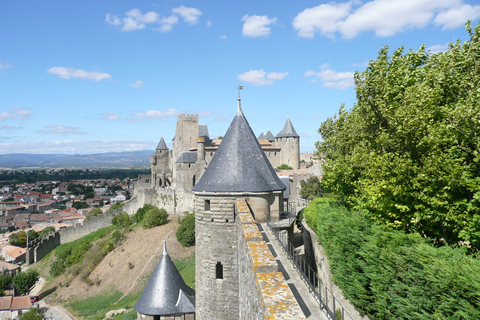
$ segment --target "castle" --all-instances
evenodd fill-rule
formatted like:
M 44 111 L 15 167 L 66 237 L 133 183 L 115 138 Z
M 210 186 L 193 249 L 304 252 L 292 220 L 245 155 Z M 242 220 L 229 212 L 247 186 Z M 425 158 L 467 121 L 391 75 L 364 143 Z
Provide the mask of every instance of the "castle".
M 198 115 L 187 115 L 183 114 L 178 117 L 175 135 L 172 141 L 172 150 L 169 150 L 162 136 L 156 148 L 155 154 L 150 157 L 151 173 L 150 186 L 155 187 L 171 187 L 177 189 L 192 189 L 207 165 L 208 166 L 222 142 L 222 139 L 210 139 L 207 125 L 200 125 Z M 283 129 L 274 137 L 270 131 L 263 133 L 258 137 L 258 141 L 273 167 L 277 167 L 284 164 L 296 169 L 300 167 L 300 138 L 288 117 Z

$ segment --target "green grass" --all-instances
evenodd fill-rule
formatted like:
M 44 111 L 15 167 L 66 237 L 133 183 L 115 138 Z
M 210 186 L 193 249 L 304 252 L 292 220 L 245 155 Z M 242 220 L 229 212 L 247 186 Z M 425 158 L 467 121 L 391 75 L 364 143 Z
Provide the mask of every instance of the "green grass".
M 192 255 L 186 258 L 180 260 L 174 261 L 175 266 L 176 266 L 185 282 L 189 287 L 195 288 L 195 254 L 192 254 Z
M 116 290 L 112 290 L 93 297 L 88 298 L 84 300 L 78 300 L 66 305 L 73 309 L 76 314 L 84 318 L 92 319 L 103 319 L 106 312 L 116 308 L 112 308 L 116 301 L 122 297 L 122 293 Z

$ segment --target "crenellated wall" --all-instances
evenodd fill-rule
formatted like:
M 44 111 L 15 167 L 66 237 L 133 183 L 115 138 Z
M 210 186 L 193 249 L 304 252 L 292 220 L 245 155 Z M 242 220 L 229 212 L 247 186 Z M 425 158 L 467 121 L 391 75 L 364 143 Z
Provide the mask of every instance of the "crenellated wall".
M 263 238 L 246 202 L 241 200 L 236 202 L 236 206 L 238 214 L 238 249 L 239 277 L 239 319 L 246 320 L 275 319 L 307 319 L 301 315 L 304 315 L 287 283 L 282 273 L 278 271 L 278 266 L 271 252 Z

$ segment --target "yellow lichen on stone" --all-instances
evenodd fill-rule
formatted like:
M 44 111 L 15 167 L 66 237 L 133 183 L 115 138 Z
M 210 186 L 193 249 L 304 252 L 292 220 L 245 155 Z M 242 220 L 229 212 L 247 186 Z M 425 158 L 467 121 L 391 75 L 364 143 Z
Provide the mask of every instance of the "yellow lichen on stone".
M 240 220 L 242 224 L 254 224 L 255 222 L 248 206 L 245 200 L 238 200 L 237 203 L 237 208 Z
M 248 249 L 248 254 L 251 261 L 254 273 L 269 273 L 278 271 L 278 265 L 269 249 L 267 245 L 264 241 L 253 241 L 247 243 Z
M 264 240 L 256 224 L 242 224 L 241 226 L 243 235 L 246 242 L 253 241 L 260 241 Z
M 258 273 L 256 276 L 256 284 L 262 300 L 262 306 L 264 306 L 266 312 L 263 319 L 269 319 L 273 320 L 282 319 L 306 319 L 292 292 L 288 286 L 281 272 L 273 272 L 271 273 Z

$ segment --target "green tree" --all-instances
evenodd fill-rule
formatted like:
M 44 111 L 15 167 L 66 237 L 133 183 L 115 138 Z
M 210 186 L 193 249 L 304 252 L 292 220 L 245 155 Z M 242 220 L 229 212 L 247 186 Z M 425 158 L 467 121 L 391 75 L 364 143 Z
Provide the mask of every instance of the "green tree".
M 318 177 L 316 176 L 312 176 L 305 181 L 305 180 L 301 180 L 300 183 L 301 188 L 300 191 L 300 197 L 304 199 L 308 199 L 311 200 L 317 197 L 321 197 L 322 195 L 322 188 L 321 183 Z
M 291 170 L 294 168 L 292 167 L 287 164 L 283 164 L 277 167 L 278 170 Z
M 4 296 L 6 290 L 10 289 L 12 284 L 12 278 L 10 274 L 1 273 L 0 276 L 0 296 Z
M 87 213 L 85 219 L 88 220 L 93 216 L 96 216 L 103 213 L 101 209 L 99 208 L 94 208 L 89 212 Z
M 30 308 L 28 312 L 23 313 L 16 318 L 18 320 L 41 320 L 45 319 L 45 317 L 43 313 L 41 313 L 39 309 L 34 308 Z
M 51 232 L 55 232 L 55 227 L 51 226 L 49 226 L 45 228 L 39 232 L 39 236 L 42 237 L 45 235 L 49 234 Z
M 189 247 L 195 245 L 195 214 L 193 213 L 189 214 L 183 218 L 180 222 L 179 228 L 177 229 L 176 234 L 177 240 L 185 247 Z
M 338 114 L 322 123 L 319 132 L 323 140 L 316 143 L 318 153 L 325 157 L 323 184 L 342 196 L 350 206 L 359 209 L 366 209 L 374 220 L 392 227 L 417 232 L 452 244 L 462 240 L 469 241 L 475 248 L 480 248 L 480 133 L 480 24 L 473 29 L 467 24 L 470 41 L 452 43 L 447 51 L 434 54 L 428 53 L 423 45 L 417 52 L 411 50 L 405 54 L 402 47 L 389 55 L 388 47 L 381 48 L 377 59 L 370 61 L 366 71 L 355 74 L 357 102 L 350 111 L 341 106 Z
M 165 209 L 160 209 L 155 207 L 151 209 L 150 209 L 146 212 L 144 217 L 142 221 L 142 225 L 144 229 L 147 229 L 155 227 L 160 225 L 166 222 L 168 215 Z
M 143 219 L 145 215 L 146 212 L 151 209 L 155 208 L 156 207 L 146 204 L 143 207 L 138 209 L 136 213 L 132 216 L 132 221 L 135 223 L 140 223 Z
M 112 220 L 112 224 L 117 225 L 123 228 L 128 228 L 130 225 L 131 224 L 130 217 L 127 212 L 123 212 L 113 218 Z
M 31 269 L 26 272 L 21 272 L 14 276 L 12 281 L 14 286 L 18 292 L 22 295 L 27 295 L 38 280 L 39 278 L 39 273 L 36 271 Z
M 85 202 L 77 201 L 79 202 L 75 202 L 72 206 L 77 210 L 80 209 L 88 208 L 88 204 Z
M 34 230 L 33 229 L 28 231 L 28 240 L 31 241 L 37 239 L 39 237 L 39 233 L 38 233 Z
M 12 246 L 13 245 L 21 247 L 26 247 L 26 240 L 27 242 L 26 232 L 24 231 L 21 231 L 13 233 L 9 236 L 9 242 Z

